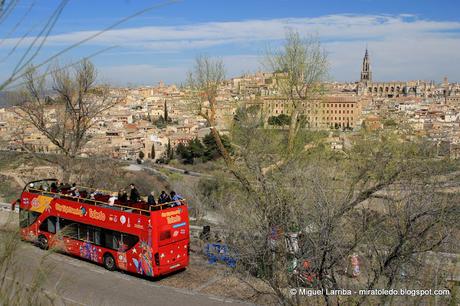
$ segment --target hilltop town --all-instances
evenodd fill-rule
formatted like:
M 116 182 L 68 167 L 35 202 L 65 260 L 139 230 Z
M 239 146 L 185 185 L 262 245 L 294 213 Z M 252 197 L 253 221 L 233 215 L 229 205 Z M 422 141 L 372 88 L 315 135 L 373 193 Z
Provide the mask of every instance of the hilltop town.
M 346 83 L 330 82 L 324 84 L 324 92 L 317 96 L 303 112 L 309 127 L 316 130 L 337 131 L 331 139 L 331 144 L 336 148 L 342 148 L 347 134 L 360 129 L 379 129 L 404 125 L 409 136 L 422 137 L 437 144 L 439 154 L 458 158 L 460 154 L 460 83 L 449 83 L 446 77 L 441 84 L 431 81 L 404 81 L 382 82 L 374 81 L 372 77 L 371 60 L 367 49 L 362 64 L 360 81 Z M 110 88 L 110 95 L 122 98 L 119 103 L 96 118 L 93 127 L 87 131 L 91 138 L 81 154 L 88 156 L 96 154 L 118 159 L 133 160 L 138 158 L 140 154 L 147 159 L 158 160 L 163 156 L 168 148 L 174 148 L 181 143 L 185 144 L 196 138 L 201 139 L 210 132 L 206 121 L 200 116 L 191 103 L 192 90 L 188 86 L 166 85 L 162 82 L 154 86 L 148 86 L 132 88 Z M 291 103 L 279 93 L 277 82 L 283 76 L 283 72 L 259 72 L 229 79 L 222 83 L 218 90 L 216 117 L 219 130 L 225 133 L 230 127 L 238 108 L 242 107 L 259 106 L 267 120 L 267 127 L 277 127 L 276 118 L 290 115 Z M 37 152 L 58 152 L 55 146 L 35 128 L 22 122 L 15 106 L 0 108 L 0 149 L 21 151 L 25 147 Z M 46 120 L 56 122 L 56 111 L 50 106 L 46 112 Z

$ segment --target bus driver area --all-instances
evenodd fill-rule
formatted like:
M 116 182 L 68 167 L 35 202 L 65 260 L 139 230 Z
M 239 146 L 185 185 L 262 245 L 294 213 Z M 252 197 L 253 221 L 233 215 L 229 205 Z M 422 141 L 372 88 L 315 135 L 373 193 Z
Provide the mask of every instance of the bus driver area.
M 52 192 L 50 186 L 58 180 L 50 179 L 28 183 L 22 193 L 20 201 L 20 218 L 21 238 L 33 242 L 43 249 L 51 248 L 101 264 L 110 271 L 118 269 L 147 276 L 154 277 L 167 274 L 187 267 L 189 263 L 189 222 L 187 206 L 185 200 L 178 200 L 147 207 L 146 203 L 142 201 L 135 203 L 114 203 L 109 205 L 110 194 L 99 193 L 94 199 L 73 196 L 65 192 Z M 87 189 L 79 186 L 80 190 Z

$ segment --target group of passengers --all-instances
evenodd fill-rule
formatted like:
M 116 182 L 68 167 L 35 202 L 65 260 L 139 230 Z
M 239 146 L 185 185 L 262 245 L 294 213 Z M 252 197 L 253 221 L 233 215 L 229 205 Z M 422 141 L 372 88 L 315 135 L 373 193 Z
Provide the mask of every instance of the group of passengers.
M 178 206 L 180 205 L 180 201 L 184 199 L 181 196 L 177 194 L 173 191 L 171 191 L 169 195 L 164 191 L 162 191 L 158 199 L 158 204 L 172 203 L 171 204 L 171 206 Z M 147 204 L 150 206 L 157 205 L 156 201 L 155 200 L 155 193 L 156 192 L 152 191 L 151 192 L 147 198 Z
M 168 203 L 170 207 L 179 206 L 181 205 L 181 200 L 183 200 L 183 197 L 177 194 L 172 190 L 169 195 L 164 191 L 162 191 L 157 201 L 155 199 L 155 192 L 151 191 L 147 198 L 147 206 L 150 208 L 160 204 L 164 204 Z M 123 203 L 128 201 L 131 203 L 136 203 L 142 201 L 140 194 L 138 190 L 134 184 L 130 184 L 130 189 L 129 198 L 127 192 L 123 189 L 119 190 L 118 194 L 114 193 L 112 195 L 109 199 L 108 202 L 110 206 L 114 206 L 116 201 Z
M 39 189 L 37 190 L 49 191 L 53 193 L 59 193 L 71 191 L 73 192 L 71 193 L 78 192 L 78 188 L 76 187 L 76 183 L 71 184 L 73 185 L 67 184 L 65 184 L 57 180 L 52 182 L 49 187 L 46 184 L 44 185 L 35 186 L 32 182 L 29 186 L 30 187 Z
M 59 194 L 62 193 L 75 197 L 93 200 L 99 200 L 99 198 L 104 196 L 104 193 L 96 189 L 92 192 L 88 192 L 85 190 L 80 190 L 75 183 L 70 185 L 57 181 L 53 181 L 49 187 L 41 185 L 37 187 L 39 190 L 48 191 Z M 142 199 L 140 193 L 133 183 L 129 185 L 130 189 L 129 195 L 125 189 L 120 189 L 118 193 L 113 193 L 107 200 L 109 206 L 115 206 L 115 204 L 122 205 L 142 203 Z M 157 205 L 166 204 L 171 207 L 180 206 L 183 199 L 184 198 L 174 191 L 172 191 L 168 194 L 163 190 L 156 201 L 155 196 L 155 192 L 151 191 L 147 198 L 147 203 L 148 210 Z M 32 183 L 30 187 L 36 187 Z
M 103 194 L 97 190 L 91 193 L 88 192 L 84 190 L 81 191 L 77 186 L 76 183 L 71 184 L 65 184 L 61 182 L 57 181 L 51 183 L 50 188 L 50 192 L 55 193 L 61 193 L 70 195 L 74 197 L 81 197 L 90 199 L 94 199 L 95 195 L 99 194 Z M 39 189 L 47 191 L 48 188 L 46 186 L 44 187 L 40 187 Z

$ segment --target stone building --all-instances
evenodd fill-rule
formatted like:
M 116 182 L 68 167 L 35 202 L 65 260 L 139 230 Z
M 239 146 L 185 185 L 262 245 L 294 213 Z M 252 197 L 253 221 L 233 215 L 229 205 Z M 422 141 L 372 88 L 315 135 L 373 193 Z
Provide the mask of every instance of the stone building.
M 367 95 L 375 97 L 379 97 L 394 98 L 408 96 L 414 96 L 431 97 L 435 94 L 436 86 L 434 82 L 420 81 L 421 80 L 404 82 L 399 81 L 381 82 L 374 82 L 372 79 L 372 73 L 369 53 L 367 49 L 366 50 L 363 60 L 360 79 L 355 90 L 359 95 Z
M 316 129 L 347 128 L 352 129 L 358 126 L 362 110 L 363 100 L 357 96 L 347 95 L 327 95 L 310 102 L 298 102 L 302 103 L 300 116 L 305 116 L 308 125 L 312 128 Z M 282 114 L 290 115 L 293 107 L 291 102 L 286 99 L 275 97 L 264 97 L 262 104 L 264 113 L 267 118 L 271 116 L 278 116 Z

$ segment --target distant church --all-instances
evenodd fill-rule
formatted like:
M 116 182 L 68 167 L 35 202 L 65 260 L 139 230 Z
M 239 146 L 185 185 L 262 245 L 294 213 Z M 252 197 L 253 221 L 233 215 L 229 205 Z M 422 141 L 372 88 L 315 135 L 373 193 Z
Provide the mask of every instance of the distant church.
M 372 75 L 369 57 L 368 50 L 366 47 L 365 55 L 363 61 L 361 73 L 360 82 L 372 82 Z
M 372 82 L 372 73 L 369 53 L 367 47 L 366 49 L 362 64 L 360 79 L 357 89 L 357 93 L 360 95 L 370 95 L 376 97 L 386 97 L 390 98 L 394 97 L 415 96 L 420 96 L 429 97 L 433 95 L 436 87 L 434 82 L 418 81 L 412 81 L 402 82 L 398 81 L 384 82 Z

